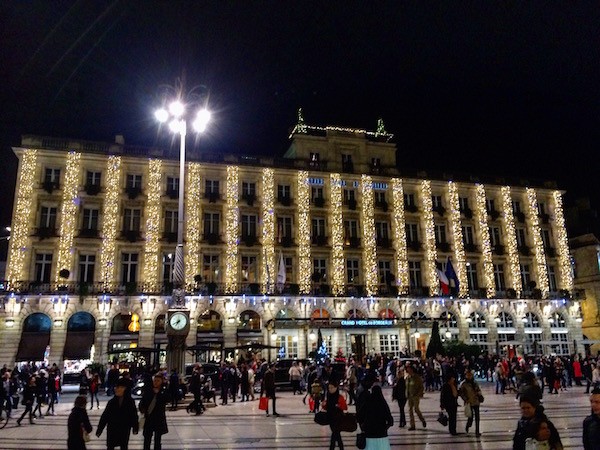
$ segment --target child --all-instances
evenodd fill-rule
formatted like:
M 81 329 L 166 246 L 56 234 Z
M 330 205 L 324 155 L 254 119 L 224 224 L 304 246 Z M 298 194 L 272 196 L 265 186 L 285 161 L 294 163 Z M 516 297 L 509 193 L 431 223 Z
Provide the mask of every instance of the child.
M 319 408 L 320 400 L 321 402 L 322 390 L 322 386 L 321 381 L 319 377 L 317 377 L 311 386 L 311 396 L 313 403 L 313 408 L 312 412 L 317 413 Z

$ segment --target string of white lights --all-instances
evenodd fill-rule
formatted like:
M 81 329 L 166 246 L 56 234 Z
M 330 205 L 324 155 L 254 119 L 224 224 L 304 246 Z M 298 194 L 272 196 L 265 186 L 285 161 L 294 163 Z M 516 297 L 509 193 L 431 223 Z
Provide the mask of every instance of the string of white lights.
M 115 280 L 115 276 L 116 240 L 119 217 L 120 180 L 121 170 L 121 156 L 110 155 L 107 162 L 106 191 L 104 200 L 102 228 L 102 244 L 100 254 L 100 279 L 103 283 L 112 284 Z
M 261 276 L 263 292 L 272 292 L 276 279 L 277 270 L 276 269 L 276 261 L 274 244 L 275 242 L 275 223 L 274 202 L 275 190 L 273 169 L 265 168 L 262 172 L 262 230 L 263 260 Z
M 573 273 L 571 265 L 571 259 L 568 244 L 568 240 L 562 203 L 562 195 L 560 191 L 557 190 L 553 192 L 555 218 L 554 225 L 555 236 L 557 236 L 557 250 L 559 265 L 561 288 L 570 291 L 573 289 Z
M 238 264 L 239 228 L 239 208 L 238 204 L 239 198 L 239 171 L 237 166 L 227 166 L 226 206 L 226 247 L 227 249 L 225 271 L 225 293 L 232 294 L 237 292 L 237 282 L 239 269 Z
M 159 276 L 159 246 L 160 230 L 161 208 L 161 181 L 162 161 L 157 159 L 149 159 L 146 210 L 147 217 L 146 221 L 143 278 L 146 288 L 150 292 L 157 292 Z
M 186 244 L 187 252 L 185 258 L 185 264 L 186 266 L 185 275 L 186 286 L 194 286 L 194 276 L 199 275 L 200 265 L 200 253 L 202 214 L 201 207 L 202 191 L 201 193 L 202 179 L 201 181 L 202 168 L 200 164 L 196 163 L 190 163 L 188 167 L 186 187 L 186 200 L 187 200 L 185 212 L 186 226 Z
M 372 178 L 367 175 L 362 175 L 361 179 L 362 195 L 362 205 L 361 212 L 363 236 L 364 241 L 363 246 L 363 258 L 365 287 L 367 295 L 372 296 L 376 295 L 378 290 L 377 244 L 376 239 L 376 233 L 374 217 L 374 195 Z
M 298 244 L 299 272 L 298 276 L 299 290 L 301 294 L 309 294 L 311 290 L 311 275 L 312 271 L 311 256 L 310 223 L 310 189 L 308 171 L 299 171 L 297 177 L 298 185 L 298 197 L 297 201 L 298 209 Z
M 528 219 L 534 243 L 534 254 L 536 263 L 538 286 L 542 293 L 542 298 L 547 298 L 549 291 L 549 284 L 545 252 L 542 238 L 538 212 L 538 204 L 536 190 L 531 188 L 526 189 L 528 209 Z
M 514 218 L 512 203 L 511 190 L 510 186 L 503 186 L 501 190 L 503 210 L 504 216 L 503 220 L 506 238 L 508 246 L 508 256 L 509 266 L 513 289 L 516 291 L 517 297 L 520 297 L 523 288 L 521 279 L 520 266 Z
M 343 248 L 344 240 L 343 220 L 342 211 L 342 181 L 339 173 L 330 173 L 331 189 L 330 221 L 332 229 L 332 291 L 333 295 L 343 295 L 345 283 L 344 277 L 345 273 L 344 260 L 344 252 Z
M 423 223 L 425 231 L 425 273 L 429 288 L 429 295 L 434 296 L 439 293 L 439 280 L 437 274 L 437 269 L 436 265 L 437 255 L 435 240 L 435 222 L 434 224 L 431 184 L 429 180 L 422 180 L 421 185 L 421 192 L 423 212 Z
M 466 268 L 466 260 L 465 255 L 461 220 L 460 217 L 460 208 L 458 190 L 456 183 L 449 181 L 448 184 L 448 194 L 450 214 L 450 220 L 453 236 L 456 271 L 459 281 L 459 297 L 464 298 L 469 296 L 469 290 Z
M 486 207 L 486 194 L 484 185 L 480 184 L 476 184 L 476 201 L 477 223 L 479 235 L 481 236 L 483 269 L 484 277 L 486 285 L 486 298 L 492 298 L 495 296 L 495 286 L 493 260 L 488 222 L 488 215 Z
M 397 278 L 397 284 L 401 293 L 408 293 L 409 285 L 409 273 L 405 221 L 404 204 L 403 181 L 400 179 L 394 178 L 391 180 L 392 188 L 393 209 L 392 213 L 394 235 L 393 246 L 395 250 Z

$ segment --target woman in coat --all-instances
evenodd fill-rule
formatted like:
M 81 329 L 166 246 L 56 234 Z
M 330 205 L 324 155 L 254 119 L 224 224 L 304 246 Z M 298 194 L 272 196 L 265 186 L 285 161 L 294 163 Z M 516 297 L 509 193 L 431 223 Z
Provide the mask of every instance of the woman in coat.
M 461 384 L 459 388 L 459 394 L 465 403 L 470 405 L 472 413 L 468 418 L 465 430 L 467 434 L 474 421 L 475 423 L 476 437 L 481 436 L 480 429 L 480 403 L 484 400 L 478 383 L 474 379 L 473 373 L 469 368 L 465 372 L 465 379 Z
M 121 450 L 127 450 L 130 436 L 132 428 L 134 434 L 138 434 L 138 417 L 134 400 L 129 396 L 125 394 L 128 384 L 127 380 L 119 379 L 114 388 L 115 395 L 107 403 L 104 411 L 101 416 L 95 435 L 99 438 L 105 427 L 107 427 L 107 449 L 112 450 L 116 447 L 120 447 Z
M 84 441 L 83 432 L 91 433 L 92 429 L 86 409 L 87 396 L 80 395 L 75 398 L 74 406 L 68 418 L 68 435 L 67 446 L 68 450 L 86 450 L 85 439 Z
M 154 450 L 161 450 L 161 445 L 162 435 L 168 433 L 168 429 L 166 417 L 166 406 L 169 399 L 163 385 L 163 376 L 158 372 L 153 378 L 152 383 L 152 389 L 147 390 L 144 394 L 139 405 L 139 409 L 145 418 L 143 430 L 144 442 L 144 450 L 150 450 L 152 438 L 154 438 Z
M 29 413 L 29 420 L 32 425 L 34 422 L 33 405 L 36 393 L 36 376 L 31 376 L 28 381 L 27 385 L 23 388 L 23 398 L 22 403 L 25 407 L 25 411 L 23 413 L 17 421 L 17 425 L 21 426 L 22 419 Z
M 440 405 L 441 409 L 446 411 L 448 415 L 448 421 L 449 431 L 452 436 L 457 434 L 456 426 L 457 428 L 458 390 L 456 383 L 456 375 L 452 372 L 448 372 L 446 381 L 442 387 L 440 395 Z
M 360 409 L 357 414 L 357 420 L 360 424 L 366 438 L 366 450 L 390 450 L 390 444 L 387 431 L 393 424 L 393 418 L 389 407 L 383 396 L 381 386 L 375 385 L 371 388 L 371 393 L 367 398 L 366 402 Z
M 348 409 L 347 404 L 343 396 L 339 392 L 339 387 L 337 381 L 330 379 L 326 396 L 326 400 L 323 402 L 322 406 L 326 413 L 332 434 L 330 440 L 330 450 L 334 450 L 336 443 L 337 443 L 340 449 L 343 450 L 344 448 L 341 436 L 341 433 L 337 427 L 344 411 Z
M 401 365 L 397 370 L 396 382 L 395 383 L 392 392 L 392 400 L 396 400 L 398 403 L 400 414 L 399 427 L 401 428 L 406 426 L 405 407 L 407 401 L 406 392 L 406 383 L 404 369 Z

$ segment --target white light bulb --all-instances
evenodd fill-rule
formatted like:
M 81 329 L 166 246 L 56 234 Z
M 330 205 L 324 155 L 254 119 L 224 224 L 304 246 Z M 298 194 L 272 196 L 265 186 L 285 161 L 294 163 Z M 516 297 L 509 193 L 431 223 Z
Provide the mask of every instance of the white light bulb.
M 169 106 L 169 111 L 174 117 L 178 118 L 182 116 L 184 112 L 185 108 L 183 104 L 182 103 L 178 101 L 173 101 Z
M 159 109 L 155 111 L 155 118 L 156 118 L 158 122 L 163 123 L 167 121 L 169 117 L 169 113 L 164 109 Z
M 169 128 L 170 128 L 172 132 L 177 133 L 180 131 L 182 125 L 180 120 L 174 119 L 169 124 Z

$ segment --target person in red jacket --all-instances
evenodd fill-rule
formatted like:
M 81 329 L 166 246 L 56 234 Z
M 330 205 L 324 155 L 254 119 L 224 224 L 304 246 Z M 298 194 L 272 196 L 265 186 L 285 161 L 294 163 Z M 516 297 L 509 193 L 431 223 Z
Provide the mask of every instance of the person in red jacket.
M 344 447 L 338 425 L 344 410 L 345 412 L 348 408 L 347 404 L 344 398 L 339 392 L 339 387 L 336 380 L 330 379 L 326 396 L 326 400 L 323 402 L 322 407 L 326 412 L 332 433 L 330 441 L 330 450 L 334 450 L 336 443 L 338 444 L 339 448 L 343 450 Z

